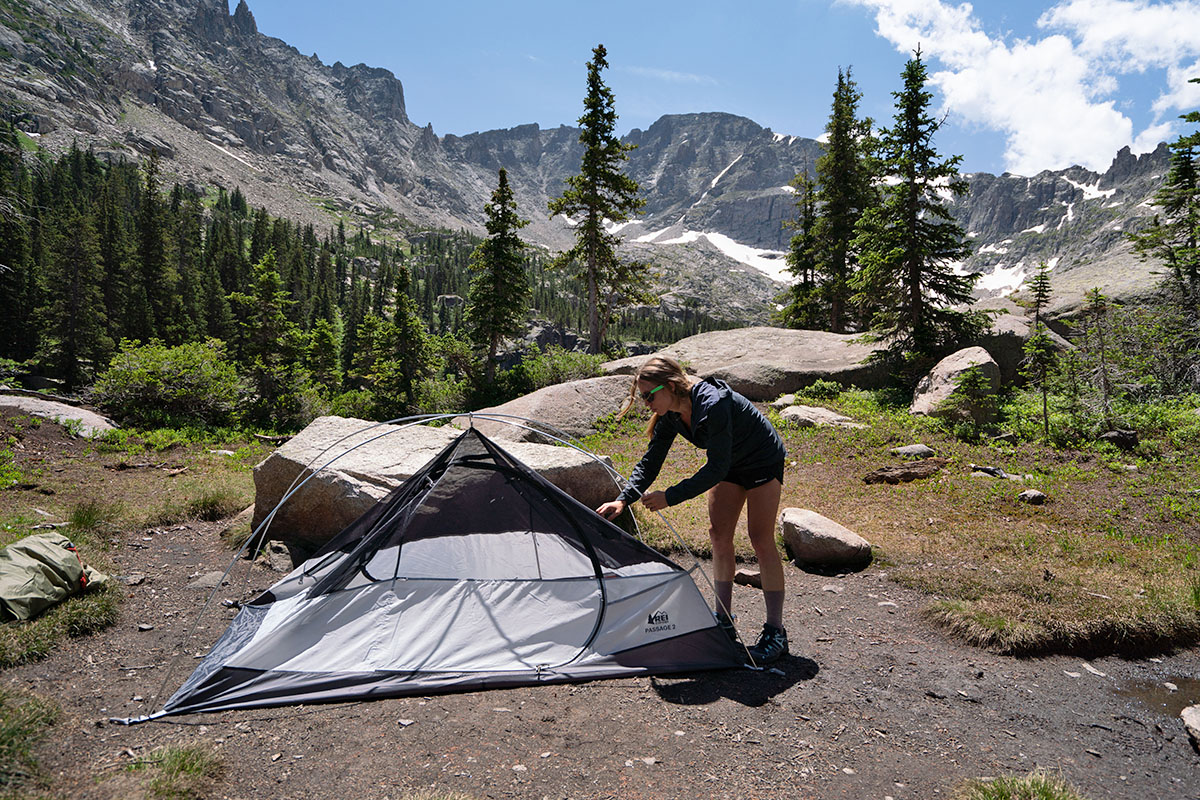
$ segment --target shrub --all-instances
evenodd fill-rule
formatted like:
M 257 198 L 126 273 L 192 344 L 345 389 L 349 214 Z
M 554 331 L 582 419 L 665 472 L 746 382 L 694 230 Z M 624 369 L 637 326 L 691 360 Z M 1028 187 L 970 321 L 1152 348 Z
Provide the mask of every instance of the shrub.
M 544 352 L 534 345 L 517 366 L 504 373 L 505 388 L 510 397 L 514 397 L 549 386 L 571 381 L 595 377 L 600 374 L 600 366 L 607 358 L 602 355 L 592 355 L 568 350 L 556 345 L 549 345 Z
M 224 344 L 215 338 L 169 348 L 156 339 L 145 345 L 125 340 L 108 368 L 98 379 L 93 389 L 94 398 L 98 405 L 124 421 L 144 427 L 183 427 L 189 423 L 220 424 L 228 420 L 237 402 L 239 384 L 236 370 L 226 358 Z
M 845 388 L 835 381 L 823 379 L 818 379 L 808 386 L 803 388 L 796 392 L 797 396 L 820 400 L 830 400 L 839 397 Z

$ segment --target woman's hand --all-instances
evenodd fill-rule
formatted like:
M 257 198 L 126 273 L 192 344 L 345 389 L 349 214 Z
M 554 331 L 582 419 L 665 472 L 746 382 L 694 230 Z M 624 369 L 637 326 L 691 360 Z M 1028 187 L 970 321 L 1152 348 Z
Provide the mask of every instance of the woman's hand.
M 668 506 L 664 491 L 655 491 L 643 495 L 640 502 L 648 509 L 652 511 L 660 511 Z
M 597 513 L 606 519 L 610 520 L 614 519 L 622 513 L 626 507 L 626 503 L 620 500 L 616 500 L 601 505 L 596 510 Z

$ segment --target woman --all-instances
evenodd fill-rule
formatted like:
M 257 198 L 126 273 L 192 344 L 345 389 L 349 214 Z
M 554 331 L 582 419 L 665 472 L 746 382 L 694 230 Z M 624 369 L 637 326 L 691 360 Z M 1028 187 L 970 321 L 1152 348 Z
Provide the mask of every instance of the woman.
M 735 560 L 733 538 L 742 507 L 746 505 L 749 536 L 759 563 L 766 609 L 766 623 L 757 643 L 749 650 L 755 664 L 760 666 L 777 660 L 789 651 L 782 619 L 784 592 L 783 566 L 774 539 L 786 452 L 783 442 L 768 420 L 746 399 L 720 380 L 691 381 L 676 360 L 654 356 L 639 369 L 631 390 L 629 408 L 638 394 L 653 413 L 647 429 L 649 447 L 632 474 L 631 483 L 616 499 L 595 509 L 608 520 L 622 513 L 629 503 L 639 499 L 648 510 L 657 511 L 707 492 L 718 625 L 734 638 L 731 607 Z M 677 434 L 707 451 L 707 461 L 696 474 L 662 491 L 648 492 Z

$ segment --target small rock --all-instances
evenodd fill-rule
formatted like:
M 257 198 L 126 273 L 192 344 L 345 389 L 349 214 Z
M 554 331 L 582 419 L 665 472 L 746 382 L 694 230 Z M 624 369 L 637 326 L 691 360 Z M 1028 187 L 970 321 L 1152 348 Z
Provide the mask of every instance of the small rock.
M 877 606 L 882 607 L 898 607 L 898 603 L 891 601 L 881 601 L 877 603 Z
M 1019 501 L 1032 505 L 1040 505 L 1044 504 L 1047 498 L 1043 492 L 1035 489 L 1024 489 L 1018 496 Z
M 1085 670 L 1094 675 L 1101 677 L 1107 677 L 1106 673 L 1099 670 L 1086 662 L 1084 661 L 1082 665 Z
M 1010 476 L 1001 468 L 992 466 L 969 464 L 969 469 L 973 470 L 973 476 L 977 476 L 977 473 L 982 473 L 989 476 L 1002 479 L 1008 479 Z
M 398 722 L 399 726 L 405 728 L 410 726 L 414 724 L 416 720 L 408 719 L 399 719 Z
M 735 573 L 734 582 L 740 585 L 748 586 L 762 590 L 761 576 L 760 572 L 743 568 L 739 568 Z
M 843 588 L 837 585 L 832 584 L 828 584 L 822 587 L 822 591 L 833 593 L 839 593 L 843 592 Z
M 776 410 L 780 411 L 795 404 L 796 398 L 794 393 L 782 395 L 771 403 L 771 407 Z
M 201 575 L 193 580 L 188 584 L 188 588 L 195 589 L 212 590 L 223 584 L 224 573 L 215 571 Z
M 137 630 L 141 632 L 146 632 L 154 630 L 154 625 L 143 623 L 137 625 Z
M 1193 705 L 1186 708 L 1181 712 L 1181 716 L 1192 743 L 1194 749 L 1200 753 L 1200 705 Z
M 1164 687 L 1170 692 L 1174 692 L 1178 691 L 1178 687 L 1175 683 L 1171 682 L 1164 682 Z
M 146 576 L 142 574 L 134 574 L 130 575 L 126 575 L 118 576 L 118 580 L 128 586 L 137 586 L 142 584 L 146 580 Z
M 849 767 L 845 767 L 841 771 L 847 775 L 853 775 L 857 774 L 855 770 Z
M 1072 671 L 1064 670 L 1064 674 L 1072 678 L 1080 678 L 1082 675 L 1082 673 Z
M 512 771 L 517 772 L 526 772 L 528 768 L 524 765 L 520 764 L 512 765 Z
M 272 762 L 276 762 L 282 757 L 282 753 L 276 753 L 271 756 L 271 760 Z
M 892 454 L 906 457 L 917 458 L 927 458 L 935 455 L 935 451 L 926 445 L 918 443 L 911 445 L 893 448 L 888 451 Z
M 1110 443 L 1122 450 L 1131 450 L 1137 447 L 1139 441 L 1137 432 L 1132 430 L 1119 430 L 1109 431 L 1099 436 L 1098 441 Z

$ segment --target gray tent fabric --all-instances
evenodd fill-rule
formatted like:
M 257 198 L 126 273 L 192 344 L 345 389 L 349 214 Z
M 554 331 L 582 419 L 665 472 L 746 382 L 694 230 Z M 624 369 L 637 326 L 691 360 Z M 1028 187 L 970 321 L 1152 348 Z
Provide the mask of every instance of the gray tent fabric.
M 48 608 L 91 585 L 98 586 L 106 581 L 105 575 L 83 564 L 74 546 L 68 538 L 57 532 L 47 532 L 27 536 L 0 550 L 0 621 L 31 620 Z
M 721 631 L 690 573 L 572 499 L 471 427 L 421 470 L 262 595 L 245 605 L 193 674 L 152 719 L 164 715 L 417 694 L 734 667 L 743 663 L 738 650 Z

